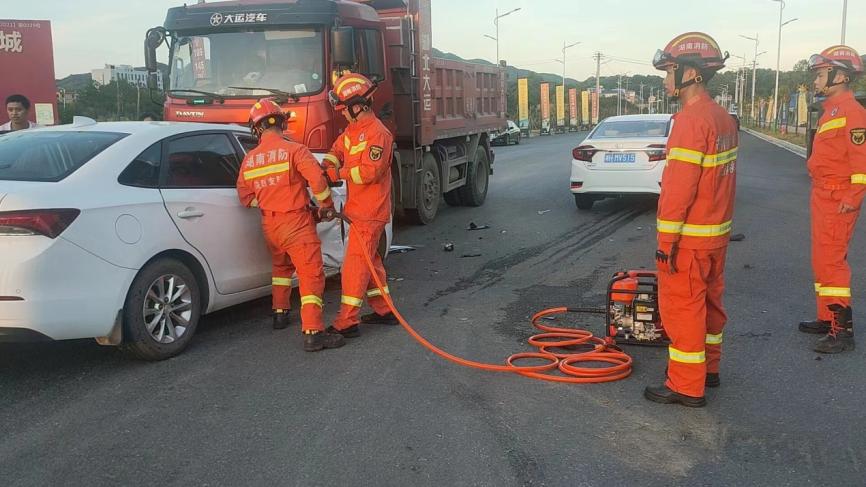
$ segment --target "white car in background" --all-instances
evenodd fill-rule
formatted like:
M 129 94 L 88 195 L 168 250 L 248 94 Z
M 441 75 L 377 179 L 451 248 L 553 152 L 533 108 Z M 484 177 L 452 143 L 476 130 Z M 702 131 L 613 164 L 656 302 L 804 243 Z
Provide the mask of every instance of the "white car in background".
M 94 338 L 102 345 L 119 345 L 140 358 L 157 360 L 181 353 L 193 336 L 201 315 L 271 294 L 271 257 L 262 235 L 259 211 L 241 206 L 234 186 L 245 151 L 256 144 L 247 130 L 239 126 L 186 123 L 148 122 L 99 123 L 78 117 L 72 125 L 9 133 L 0 137 L 0 342 Z M 327 274 L 336 275 L 343 259 L 345 229 L 338 220 L 318 225 Z M 338 209 L 345 200 L 345 189 L 332 188 Z M 389 224 L 379 250 L 387 249 L 392 234 Z
M 671 114 L 644 114 L 609 117 L 605 119 L 591 131 L 581 144 L 572 151 L 573 158 L 570 185 L 577 207 L 582 210 L 590 210 L 595 201 L 608 197 L 614 197 L 626 194 L 659 194 L 661 178 L 666 160 L 666 145 L 672 122 Z

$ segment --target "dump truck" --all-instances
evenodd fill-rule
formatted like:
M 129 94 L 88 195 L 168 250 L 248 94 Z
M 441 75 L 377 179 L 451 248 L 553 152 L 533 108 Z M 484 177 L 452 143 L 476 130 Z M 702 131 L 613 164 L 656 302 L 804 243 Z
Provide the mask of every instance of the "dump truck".
M 164 107 L 165 120 L 247 124 L 250 105 L 261 97 L 273 97 L 290 115 L 288 135 L 307 146 L 321 159 L 348 122 L 331 108 L 327 95 L 338 75 L 346 70 L 362 73 L 378 83 L 373 109 L 395 136 L 395 148 L 392 163 L 394 210 L 423 225 L 434 221 L 442 195 L 449 205 L 479 206 L 484 203 L 495 160 L 488 133 L 507 127 L 504 65 L 478 64 L 433 57 L 431 0 L 239 0 L 193 4 L 169 9 L 164 24 L 148 30 L 145 40 L 146 67 L 155 74 L 157 67 L 157 48 L 166 44 L 169 51 L 169 87 Z

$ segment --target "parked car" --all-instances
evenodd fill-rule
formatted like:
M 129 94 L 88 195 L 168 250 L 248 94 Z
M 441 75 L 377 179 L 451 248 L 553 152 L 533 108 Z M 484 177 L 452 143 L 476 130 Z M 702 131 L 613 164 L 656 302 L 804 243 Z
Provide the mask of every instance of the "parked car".
M 256 143 L 241 126 L 158 122 L 99 123 L 78 117 L 73 125 L 16 132 L 0 136 L 0 298 L 0 341 L 57 340 L 94 337 L 102 345 L 119 345 L 136 356 L 156 361 L 181 353 L 192 338 L 201 315 L 270 294 L 271 258 L 262 235 L 259 211 L 241 206 L 234 187 L 245 151 Z M 318 225 L 327 274 L 336 274 L 343 259 L 345 230 L 337 220 Z M 333 188 L 337 208 L 345 201 L 345 189 Z M 390 244 L 390 224 L 380 248 Z
M 509 120 L 507 126 L 504 130 L 491 133 L 491 142 L 495 145 L 510 145 L 513 143 L 519 146 L 521 137 L 521 130 L 514 122 Z
M 602 120 L 572 153 L 573 158 L 570 185 L 577 207 L 581 210 L 590 210 L 595 201 L 608 197 L 614 197 L 626 194 L 659 194 L 661 177 L 666 161 L 665 147 L 672 123 L 671 114 L 643 114 L 612 117 Z

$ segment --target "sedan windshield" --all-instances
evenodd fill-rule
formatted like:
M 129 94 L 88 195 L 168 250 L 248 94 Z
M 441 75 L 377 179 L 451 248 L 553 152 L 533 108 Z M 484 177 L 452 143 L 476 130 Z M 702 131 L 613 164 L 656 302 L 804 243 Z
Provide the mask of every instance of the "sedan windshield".
M 592 135 L 591 138 L 609 138 L 664 137 L 668 136 L 668 130 L 669 122 L 665 120 L 629 120 L 627 121 L 610 121 L 601 123 Z
M 278 90 L 297 95 L 317 93 L 323 89 L 324 56 L 323 52 L 324 36 L 319 28 L 249 32 L 220 33 L 199 36 L 179 37 L 173 47 L 170 71 L 171 89 L 179 91 L 186 90 L 195 90 L 227 96 L 237 96 L 253 98 L 273 94 L 265 89 Z
M 33 130 L 20 131 L 0 136 L 0 180 L 25 181 L 38 181 L 55 182 L 64 179 L 104 150 L 128 134 L 86 131 L 80 132 L 33 129 Z

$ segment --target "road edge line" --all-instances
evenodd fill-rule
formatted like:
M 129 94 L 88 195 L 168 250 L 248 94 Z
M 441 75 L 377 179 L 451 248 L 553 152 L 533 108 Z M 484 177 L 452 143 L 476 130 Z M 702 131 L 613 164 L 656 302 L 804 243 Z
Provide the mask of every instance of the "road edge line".
M 747 133 L 778 147 L 786 150 L 805 159 L 806 157 L 806 149 L 792 143 L 775 138 L 754 130 L 745 127 L 741 128 Z

